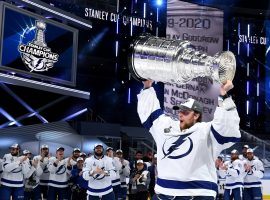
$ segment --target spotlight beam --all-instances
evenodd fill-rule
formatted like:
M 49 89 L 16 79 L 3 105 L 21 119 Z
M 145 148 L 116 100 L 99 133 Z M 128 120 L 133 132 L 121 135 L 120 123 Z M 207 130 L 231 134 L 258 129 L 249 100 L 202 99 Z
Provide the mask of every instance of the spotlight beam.
M 24 119 L 27 118 L 31 117 L 35 115 L 37 114 L 35 113 L 39 113 L 48 108 L 54 105 L 55 104 L 60 102 L 68 98 L 68 96 L 65 96 L 61 97 L 41 107 L 36 110 L 36 112 L 30 112 L 18 117 L 18 118 L 15 119 L 15 121 L 19 122 Z M 2 128 L 9 126 L 13 121 L 14 120 L 10 120 L 10 121 L 5 123 L 1 125 L 0 126 L 0 127 L 4 127 Z
M 5 84 L 1 83 L 0 86 L 9 94 L 23 106 L 29 111 L 36 114 L 35 115 L 39 120 L 40 118 L 41 122 L 45 123 L 49 123 L 48 122 L 44 117 L 39 114 L 31 107 L 23 100 L 8 87 Z
M 0 106 L 0 113 L 4 116 L 9 120 L 11 121 L 8 122 L 8 126 L 9 124 L 10 126 L 14 124 L 16 124 L 18 126 L 22 126 L 22 124 L 21 124 L 14 119 L 11 115 L 2 108 Z M 3 128 L 1 125 L 0 128 Z
M 62 121 L 66 121 L 74 118 L 84 113 L 85 112 L 87 112 L 87 108 L 86 108 L 84 109 L 83 109 L 68 116 L 61 120 Z

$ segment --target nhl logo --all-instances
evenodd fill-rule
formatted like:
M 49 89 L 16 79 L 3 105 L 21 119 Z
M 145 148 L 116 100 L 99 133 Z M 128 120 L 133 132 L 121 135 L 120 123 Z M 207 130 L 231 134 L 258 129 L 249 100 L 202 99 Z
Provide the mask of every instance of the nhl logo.
M 45 22 L 37 20 L 36 22 L 35 31 L 35 38 L 31 41 L 26 44 L 20 43 L 18 47 L 18 51 L 20 52 L 22 60 L 26 66 L 30 71 L 31 72 L 35 71 L 36 72 L 40 72 L 47 71 L 51 68 L 53 68 L 54 63 L 58 62 L 59 55 L 55 53 L 52 52 L 45 42 L 45 38 L 46 24 Z

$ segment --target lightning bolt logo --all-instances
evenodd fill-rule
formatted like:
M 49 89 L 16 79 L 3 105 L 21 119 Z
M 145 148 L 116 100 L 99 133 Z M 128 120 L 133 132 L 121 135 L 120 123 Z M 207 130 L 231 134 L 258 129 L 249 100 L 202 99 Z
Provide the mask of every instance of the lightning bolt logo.
M 166 140 L 165 141 L 163 145 L 162 149 L 164 156 L 162 159 L 166 158 L 166 157 L 170 159 L 179 159 L 184 157 L 191 153 L 191 152 L 193 148 L 193 142 L 191 138 L 189 137 L 187 137 L 193 133 L 191 133 L 189 134 L 179 136 L 177 140 L 173 142 L 167 150 L 166 152 L 165 148 L 165 144 L 169 142 L 168 141 L 175 137 L 172 137 Z M 181 145 L 188 140 L 190 145 L 187 151 L 185 153 L 178 155 L 175 156 L 171 155 L 172 153 L 181 148 Z

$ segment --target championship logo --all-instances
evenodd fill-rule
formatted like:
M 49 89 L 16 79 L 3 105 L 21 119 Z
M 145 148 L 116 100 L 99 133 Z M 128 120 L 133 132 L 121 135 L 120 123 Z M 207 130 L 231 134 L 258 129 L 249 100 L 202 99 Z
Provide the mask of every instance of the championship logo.
M 37 19 L 35 29 L 35 37 L 31 42 L 30 40 L 27 44 L 23 44 L 21 41 L 18 47 L 18 51 L 22 54 L 21 55 L 22 60 L 27 67 L 30 71 L 40 72 L 47 71 L 51 68 L 53 68 L 54 63 L 58 62 L 59 55 L 51 51 L 51 48 L 47 47 L 47 45 L 45 42 L 45 38 L 46 24 L 42 21 L 38 21 Z

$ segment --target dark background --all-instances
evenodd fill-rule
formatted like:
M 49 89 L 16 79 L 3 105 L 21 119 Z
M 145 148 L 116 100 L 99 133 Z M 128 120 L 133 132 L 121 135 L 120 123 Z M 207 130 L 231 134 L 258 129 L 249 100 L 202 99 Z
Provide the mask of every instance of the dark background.
M 94 19 L 89 19 L 93 26 L 93 30 L 87 30 L 76 27 L 79 31 L 79 43 L 77 77 L 77 89 L 85 90 L 91 92 L 91 96 L 90 100 L 85 100 L 69 97 L 65 101 L 55 105 L 40 113 L 50 122 L 60 120 L 66 116 L 79 110 L 85 108 L 89 109 L 87 113 L 77 117 L 70 123 L 76 124 L 77 121 L 84 121 L 94 117 L 101 116 L 106 122 L 113 123 L 117 123 L 127 126 L 141 126 L 136 111 L 137 94 L 140 90 L 142 86 L 139 82 L 129 77 L 127 61 L 129 46 L 135 36 L 143 32 L 149 32 L 156 36 L 156 27 L 159 27 L 158 36 L 165 36 L 166 30 L 166 6 L 167 2 L 163 0 L 162 4 L 159 8 L 160 14 L 158 23 L 154 23 L 152 31 L 144 28 L 134 27 L 133 36 L 130 36 L 130 26 L 125 26 L 119 23 L 119 31 L 117 35 L 116 30 L 116 23 Z M 218 8 L 224 11 L 224 50 L 227 50 L 229 43 L 229 48 L 236 55 L 237 61 L 237 73 L 234 81 L 235 87 L 231 93 L 236 101 L 241 119 L 241 128 L 261 137 L 268 137 L 270 131 L 269 100 L 267 93 L 269 81 L 269 76 L 268 57 L 265 53 L 269 43 L 265 46 L 250 44 L 249 48 L 250 54 L 246 56 L 247 48 L 247 44 L 240 44 L 240 53 L 238 56 L 238 34 L 247 34 L 247 25 L 250 25 L 250 35 L 268 36 L 267 32 L 269 15 L 268 9 L 269 9 L 268 1 L 236 1 L 230 0 L 226 1 L 210 0 L 188 1 L 189 2 Z M 84 8 L 88 7 L 111 12 L 117 13 L 117 1 L 109 0 L 96 1 L 76 0 L 68 0 L 64 1 L 56 0 L 43 0 L 44 3 L 52 4 L 56 7 L 84 18 Z M 157 1 L 141 1 L 121 0 L 119 10 L 121 14 L 143 17 L 143 4 L 147 3 L 147 18 L 155 22 L 156 17 Z M 35 109 L 60 97 L 60 95 L 14 86 L 8 86 Z M 27 111 L 22 105 L 14 107 L 19 104 L 1 88 L 0 93 L 0 105 L 14 117 L 22 115 Z M 23 125 L 41 123 L 37 117 L 30 117 L 21 121 Z M 156 87 L 159 96 L 162 102 L 163 90 L 163 84 L 157 84 Z M 119 47 L 119 53 L 116 58 L 115 42 L 118 41 Z M 4 123 L 8 120 L 0 115 L 0 124 Z M 250 71 L 249 76 L 247 76 L 247 62 L 250 66 Z M 246 89 L 248 80 L 250 85 L 248 95 Z M 250 105 L 248 114 L 246 103 L 248 100 Z M 259 93 L 259 97 L 257 94 L 257 83 L 259 83 Z M 259 108 L 257 111 L 257 104 L 259 104 Z M 240 32 L 237 30 L 240 25 Z

